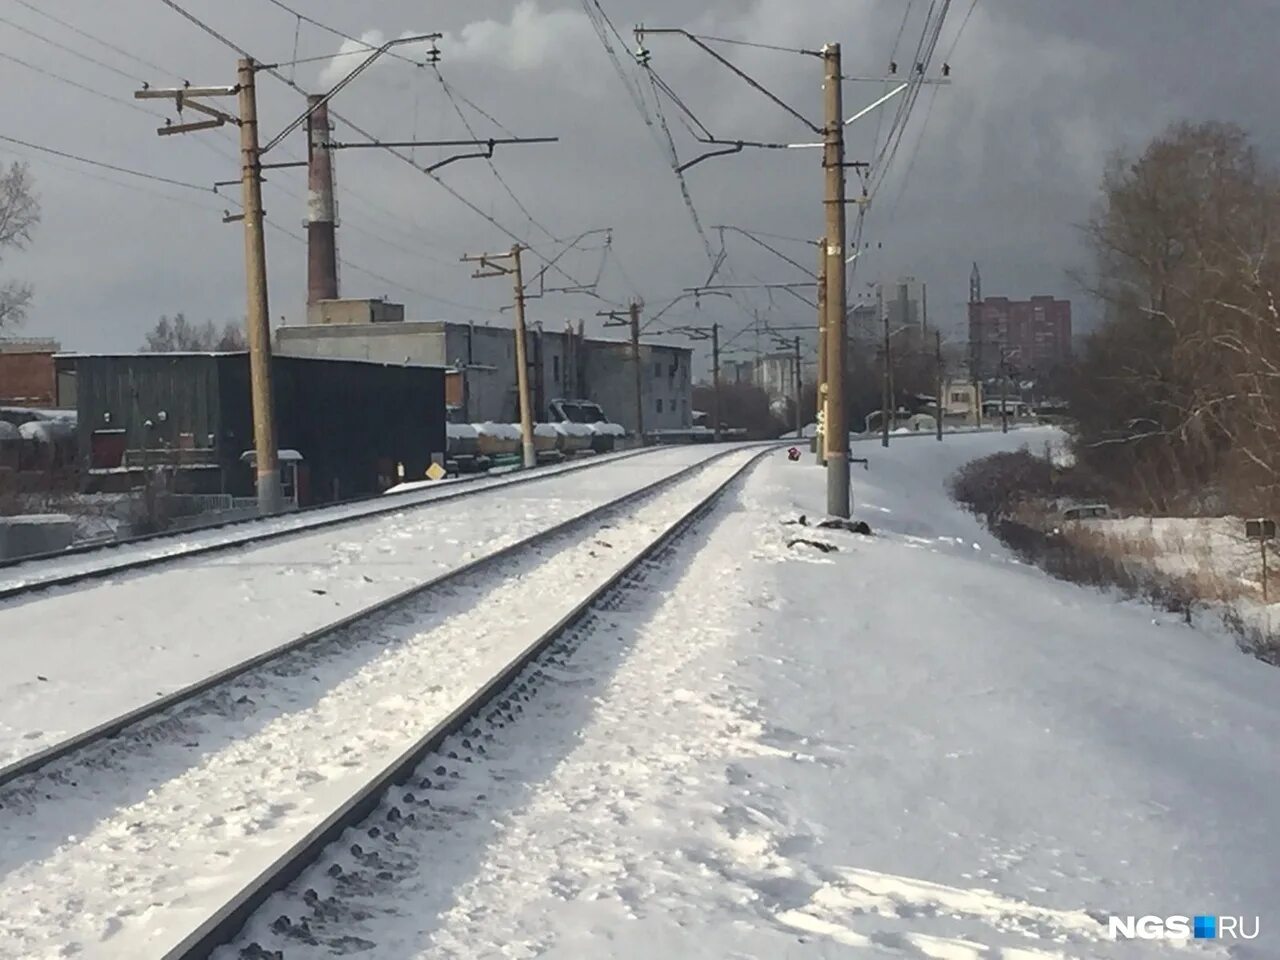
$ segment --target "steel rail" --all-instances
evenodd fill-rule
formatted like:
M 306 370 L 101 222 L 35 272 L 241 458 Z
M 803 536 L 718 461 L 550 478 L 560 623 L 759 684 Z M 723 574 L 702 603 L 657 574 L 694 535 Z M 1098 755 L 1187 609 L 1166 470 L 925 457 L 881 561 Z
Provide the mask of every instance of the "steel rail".
M 58 587 L 72 586 L 78 583 L 265 542 L 314 532 L 383 516 L 404 510 L 412 510 L 466 497 L 549 479 L 595 467 L 601 467 L 637 456 L 671 448 L 653 447 L 627 451 L 606 460 L 597 457 L 590 457 L 555 470 L 547 468 L 516 472 L 511 478 L 476 488 L 466 481 L 460 484 L 464 489 L 407 503 L 400 501 L 359 513 L 319 519 L 315 522 L 273 529 L 230 540 L 198 545 L 186 550 L 139 558 L 0 588 L 0 601 Z M 139 538 L 23 558 L 0 565 L 0 570 L 11 569 L 19 564 L 45 562 L 96 551 L 131 546 L 164 538 L 172 538 L 297 515 L 293 513 L 270 518 L 254 517 L 175 532 L 154 534 Z M 306 509 L 318 511 L 376 499 L 371 497 L 338 505 L 328 504 Z M 384 499 L 410 496 L 424 491 L 406 491 L 399 494 L 385 495 Z
M 643 550 L 578 603 L 552 627 L 534 640 L 475 692 L 349 798 L 342 805 L 232 897 L 223 906 L 161 959 L 166 960 L 207 960 L 217 949 L 230 943 L 267 899 L 299 877 L 345 830 L 364 821 L 375 810 L 388 789 L 406 780 L 423 760 L 503 694 L 524 669 L 620 584 L 707 513 L 733 484 L 777 445 L 771 444 L 750 459 L 667 528 Z M 684 471 L 681 475 L 700 469 L 733 451 L 727 451 Z
M 438 575 L 268 650 L 241 661 L 0 768 L 0 787 L 37 772 L 49 764 L 119 735 L 133 725 L 195 698 L 252 670 L 302 648 L 327 639 L 355 623 L 372 617 L 427 592 L 504 561 L 521 552 L 529 550 L 673 485 L 742 448 L 737 447 L 718 453 L 624 495 Z

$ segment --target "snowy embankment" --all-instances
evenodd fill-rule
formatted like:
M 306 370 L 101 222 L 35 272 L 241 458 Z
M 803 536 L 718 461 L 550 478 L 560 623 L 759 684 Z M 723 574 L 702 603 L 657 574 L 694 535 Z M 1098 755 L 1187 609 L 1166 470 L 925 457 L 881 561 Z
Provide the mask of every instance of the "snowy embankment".
M 466 701 L 484 683 L 664 532 L 758 452 L 739 450 L 661 492 L 491 569 L 348 630 L 342 641 L 258 670 L 135 733 L 126 742 L 91 752 L 34 785 L 15 784 L 0 800 L 0 957 L 77 955 L 126 960 L 162 956 L 391 762 Z
M 406 503 L 404 510 L 353 523 L 214 554 L 0 602 L 0 765 L 11 762 L 244 660 L 350 615 L 417 584 L 705 459 L 716 451 L 673 447 L 528 484 L 507 485 L 437 505 Z
M 1238 621 L 1236 630 L 1249 635 L 1238 639 L 1246 644 L 1271 637 L 1280 621 L 1280 560 L 1271 544 L 1267 551 L 1267 597 L 1263 597 L 1263 561 L 1259 543 L 1245 537 L 1245 519 L 1232 517 L 1129 517 L 1118 519 L 1081 520 L 1067 531 L 1068 540 L 1081 549 L 1099 552 L 1122 563 L 1131 571 L 1149 573 L 1180 586 L 1211 614 L 1228 621 Z
M 1280 671 L 1211 643 L 1176 621 L 1051 578 L 1012 559 L 977 520 L 946 500 L 944 479 L 965 460 L 1026 443 L 1041 449 L 1049 433 L 977 435 L 870 450 L 870 472 L 855 472 L 857 511 L 876 531 L 870 539 L 783 522 L 822 516 L 822 471 L 775 454 L 628 596 L 581 625 L 583 643 L 506 729 L 492 730 L 483 754 L 455 739 L 447 778 L 398 790 L 373 819 L 382 827 L 352 834 L 294 892 L 269 902 L 242 940 L 301 957 L 339 945 L 371 960 L 612 957 L 618 960 L 877 957 L 934 960 L 1145 960 L 1180 955 L 1179 945 L 1107 940 L 1105 914 L 1262 914 L 1263 938 L 1270 938 L 1280 846 L 1269 811 L 1280 788 Z M 1181 945 L 1191 955 L 1236 960 L 1274 958 L 1274 941 Z M 269 928 L 281 915 L 308 923 L 318 949 Z M 803 538 L 836 546 L 834 553 L 790 541 Z

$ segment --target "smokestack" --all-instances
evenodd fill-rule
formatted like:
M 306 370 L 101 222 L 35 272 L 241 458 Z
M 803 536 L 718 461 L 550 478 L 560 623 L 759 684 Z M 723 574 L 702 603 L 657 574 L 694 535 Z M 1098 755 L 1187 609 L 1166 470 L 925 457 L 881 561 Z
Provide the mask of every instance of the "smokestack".
M 331 128 L 326 104 L 321 104 L 311 114 L 308 121 L 308 306 L 322 299 L 336 299 L 338 295 L 336 240 L 336 209 L 334 197 L 334 181 L 331 150 L 328 146 Z M 309 106 L 313 106 L 323 98 L 312 94 L 308 99 Z

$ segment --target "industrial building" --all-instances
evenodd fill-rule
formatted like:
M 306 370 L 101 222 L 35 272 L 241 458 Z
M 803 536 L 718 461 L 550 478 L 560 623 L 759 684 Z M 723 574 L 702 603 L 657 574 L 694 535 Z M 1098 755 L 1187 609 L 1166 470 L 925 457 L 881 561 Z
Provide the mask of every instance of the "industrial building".
M 57 405 L 57 389 L 54 358 L 61 348 L 57 340 L 0 338 L 0 406 L 50 408 Z
M 78 424 L 78 456 L 85 487 L 91 491 L 115 491 L 136 488 L 148 471 L 161 466 L 173 477 L 174 492 L 252 496 L 254 479 L 242 456 L 254 446 L 247 353 L 157 353 L 122 355 L 65 355 L 57 358 L 60 382 L 74 383 Z M 441 367 L 274 356 L 271 366 L 278 446 L 301 456 L 296 501 L 305 504 L 376 494 L 404 478 L 421 478 L 433 460 L 443 460 L 446 449 L 445 372 Z
M 514 422 L 519 420 L 514 333 L 510 325 L 490 325 L 444 321 L 406 321 L 399 305 L 363 300 L 321 300 L 308 307 L 308 324 L 278 327 L 275 333 L 275 353 L 281 356 L 361 360 L 451 368 L 449 397 L 452 418 L 462 422 Z M 551 401 L 563 398 L 592 400 L 603 408 L 610 419 L 634 433 L 637 419 L 635 362 L 630 342 L 586 337 L 580 329 L 546 330 L 541 323 L 532 323 L 527 330 L 527 357 L 531 400 L 536 420 L 548 420 Z M 686 430 L 691 424 L 691 347 L 640 343 L 640 392 L 644 430 Z

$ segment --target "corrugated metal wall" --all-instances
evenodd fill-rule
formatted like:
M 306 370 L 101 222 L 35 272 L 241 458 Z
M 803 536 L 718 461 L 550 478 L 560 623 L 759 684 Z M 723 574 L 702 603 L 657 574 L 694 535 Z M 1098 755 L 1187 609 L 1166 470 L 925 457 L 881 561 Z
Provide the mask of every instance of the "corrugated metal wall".
M 381 482 L 398 480 L 397 464 L 404 464 L 406 478 L 421 478 L 433 455 L 445 453 L 445 372 L 442 368 L 275 356 L 272 366 L 279 447 L 299 450 L 307 462 L 315 499 L 330 500 L 336 480 L 341 498 L 379 492 Z M 87 356 L 74 358 L 80 422 L 79 450 L 83 465 L 88 465 L 91 433 L 96 429 L 125 429 L 128 447 L 177 445 L 180 433 L 193 433 L 197 446 L 206 446 L 211 433 L 227 477 L 226 490 L 247 495 L 251 472 L 239 462 L 241 454 L 254 446 L 248 355 L 145 354 L 132 356 Z M 149 418 L 154 426 L 148 431 L 143 425 Z
M 72 358 L 74 363 L 79 424 L 79 453 L 82 465 L 88 467 L 90 435 L 96 429 L 125 429 L 128 448 L 177 446 L 180 433 L 193 433 L 197 446 L 206 446 L 208 435 L 220 433 L 218 357 L 211 355 L 179 354 L 144 354 L 127 356 L 88 356 Z M 144 423 L 149 419 L 153 425 L 148 431 Z

